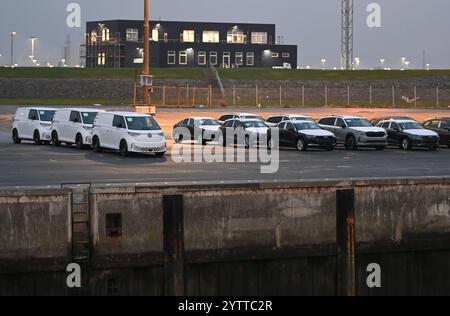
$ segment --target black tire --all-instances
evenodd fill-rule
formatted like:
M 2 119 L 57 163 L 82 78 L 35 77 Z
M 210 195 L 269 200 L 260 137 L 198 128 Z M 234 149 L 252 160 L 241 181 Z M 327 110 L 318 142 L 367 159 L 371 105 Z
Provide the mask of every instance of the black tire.
M 99 138 L 96 136 L 94 136 L 93 139 L 92 143 L 92 147 L 94 151 L 94 152 L 98 153 L 102 152 L 102 150 Z
M 385 146 L 379 146 L 375 148 L 377 149 L 375 150 L 380 151 L 384 151 L 385 150 Z
M 358 149 L 355 137 L 352 135 L 351 135 L 347 137 L 346 141 L 345 146 L 347 150 L 356 151 Z
M 76 147 L 79 149 L 83 149 L 84 147 L 83 139 L 81 134 L 77 134 L 75 142 Z
M 35 130 L 37 131 L 34 131 L 33 138 L 34 144 L 37 145 L 42 145 L 42 140 L 41 142 L 39 131 Z
M 400 148 L 404 150 L 411 150 L 412 148 L 412 144 L 409 138 L 405 137 L 402 141 L 400 145 Z
M 430 147 L 430 151 L 437 151 L 439 147 L 440 146 L 437 145 Z
M 297 150 L 302 152 L 307 150 L 307 146 L 308 147 L 306 142 L 303 138 L 299 138 L 297 141 L 296 148 Z
M 17 129 L 14 129 L 12 133 L 12 139 L 15 145 L 16 144 L 20 144 L 22 140 L 19 137 Z
M 176 144 L 178 144 L 182 143 L 183 139 L 183 136 L 177 133 L 175 133 L 174 136 L 174 140 Z
M 330 146 L 323 148 L 327 151 L 332 151 L 336 148 L 333 146 Z
M 127 157 L 128 155 L 128 146 L 126 141 L 124 140 L 122 140 L 120 144 L 119 151 L 122 157 Z
M 51 144 L 55 146 L 60 146 L 61 144 L 60 140 L 59 142 L 59 137 L 57 132 L 55 131 L 52 132 L 51 140 Z
M 246 147 L 247 149 L 250 148 L 250 139 L 249 135 L 245 135 L 244 142 L 245 149 Z

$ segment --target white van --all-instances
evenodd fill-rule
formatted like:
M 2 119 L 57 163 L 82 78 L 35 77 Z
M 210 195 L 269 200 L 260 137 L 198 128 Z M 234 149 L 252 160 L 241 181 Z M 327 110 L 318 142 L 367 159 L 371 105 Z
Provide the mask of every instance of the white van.
M 103 113 L 104 111 L 94 109 L 78 108 L 65 108 L 57 111 L 53 120 L 51 134 L 51 140 L 53 145 L 59 146 L 63 142 L 67 144 L 74 144 L 80 149 L 87 145 L 91 146 L 93 124 L 98 113 Z
M 27 107 L 17 109 L 13 119 L 12 136 L 13 142 L 16 144 L 20 144 L 22 140 L 33 140 L 36 145 L 41 145 L 43 142 L 50 143 L 50 132 L 53 118 L 57 109 L 40 107 Z
M 122 156 L 127 156 L 129 152 L 142 153 L 152 153 L 158 156 L 163 156 L 167 149 L 166 139 L 162 130 L 154 118 L 150 115 L 132 112 L 107 112 L 98 114 L 94 124 L 92 136 L 92 147 L 97 152 L 101 152 L 102 148 L 106 148 L 120 151 Z

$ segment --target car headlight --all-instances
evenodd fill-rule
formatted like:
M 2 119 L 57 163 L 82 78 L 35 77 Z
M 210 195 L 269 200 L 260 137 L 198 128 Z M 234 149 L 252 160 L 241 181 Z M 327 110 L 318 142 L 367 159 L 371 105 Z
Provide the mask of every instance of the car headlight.
M 128 134 L 132 137 L 137 137 L 141 135 L 142 134 L 138 133 L 128 132 Z

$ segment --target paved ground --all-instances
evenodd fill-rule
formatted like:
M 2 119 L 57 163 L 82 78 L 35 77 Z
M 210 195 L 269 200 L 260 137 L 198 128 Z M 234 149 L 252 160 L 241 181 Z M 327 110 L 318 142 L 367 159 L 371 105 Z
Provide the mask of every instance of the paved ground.
M 113 183 L 124 182 L 129 183 L 215 181 L 252 181 L 345 179 L 353 178 L 431 176 L 450 176 L 449 149 L 442 149 L 436 152 L 417 150 L 410 152 L 404 152 L 397 149 L 390 149 L 383 152 L 364 150 L 357 152 L 350 152 L 340 149 L 333 152 L 315 151 L 299 153 L 294 150 L 280 151 L 280 170 L 274 174 L 260 174 L 260 163 L 174 163 L 170 154 L 165 158 L 157 158 L 145 156 L 136 156 L 124 158 L 113 152 L 97 154 L 89 150 L 80 151 L 74 148 L 43 146 L 35 146 L 29 143 L 18 145 L 11 144 L 8 131 L 0 131 L 0 186 L 57 185 L 64 183 Z
M 369 149 L 356 152 L 348 152 L 342 149 L 332 152 L 314 151 L 299 153 L 294 150 L 280 151 L 280 170 L 274 174 L 260 174 L 260 163 L 175 163 L 170 154 L 165 158 L 156 158 L 145 156 L 136 156 L 124 158 L 113 152 L 97 154 L 89 150 L 80 151 L 74 148 L 43 146 L 35 146 L 29 143 L 18 145 L 12 144 L 10 138 L 10 117 L 9 112 L 14 111 L 15 107 L 3 108 L 0 117 L 0 186 L 53 185 L 64 183 L 114 183 L 123 182 L 132 183 L 155 182 L 232 181 L 263 181 L 339 179 L 426 176 L 450 176 L 449 149 L 443 148 L 436 152 L 421 150 L 406 152 L 393 148 L 380 153 Z M 434 116 L 449 115 L 447 111 L 411 110 L 328 109 L 320 108 L 294 111 L 309 114 L 315 118 L 332 113 L 341 113 L 362 115 L 370 118 L 382 115 L 409 115 L 419 119 Z M 184 117 L 192 115 L 199 116 L 207 115 L 217 117 L 226 111 L 220 110 L 174 110 L 159 112 L 157 118 L 168 136 L 171 132 L 171 126 Z M 279 113 L 280 109 L 266 110 L 261 111 L 255 110 L 244 110 L 250 112 L 258 112 L 264 115 Z

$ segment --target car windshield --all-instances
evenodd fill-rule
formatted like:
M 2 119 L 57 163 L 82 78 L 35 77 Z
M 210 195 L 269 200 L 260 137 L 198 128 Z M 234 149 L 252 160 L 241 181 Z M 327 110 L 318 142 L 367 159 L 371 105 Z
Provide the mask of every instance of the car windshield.
M 263 122 L 257 121 L 250 121 L 246 122 L 243 122 L 244 127 L 247 128 L 260 128 L 267 127 Z
M 84 124 L 88 124 L 92 125 L 93 124 L 97 114 L 96 112 L 82 112 L 82 119 Z
M 39 111 L 40 120 L 46 122 L 51 122 L 53 119 L 54 115 L 56 111 L 42 110 Z
M 196 120 L 195 123 L 196 126 L 218 126 L 221 124 L 217 121 L 212 119 L 202 119 L 200 120 Z
M 311 130 L 320 129 L 320 127 L 316 124 L 312 122 L 296 122 L 298 123 L 294 123 L 294 124 L 298 131 L 299 130 Z
M 349 128 L 350 127 L 373 127 L 373 126 L 370 122 L 365 119 L 358 118 L 355 118 L 351 119 L 347 119 L 345 120 Z
M 419 124 L 415 122 L 406 122 L 404 123 L 399 123 L 400 127 L 404 130 L 423 129 L 423 127 Z
M 161 129 L 157 122 L 150 116 L 147 116 L 143 117 L 126 117 L 127 124 L 129 130 L 141 131 L 150 130 L 159 130 Z

